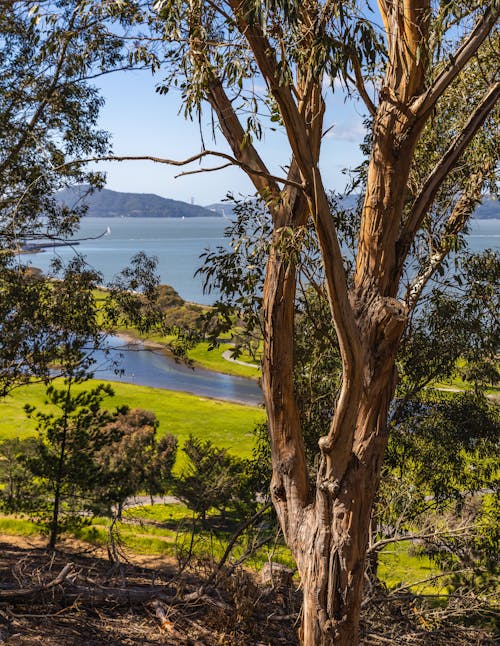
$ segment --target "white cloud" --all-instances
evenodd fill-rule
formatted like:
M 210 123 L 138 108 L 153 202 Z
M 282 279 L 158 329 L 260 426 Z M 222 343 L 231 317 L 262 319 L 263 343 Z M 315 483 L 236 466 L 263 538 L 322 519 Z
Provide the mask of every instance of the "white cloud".
M 361 120 L 354 119 L 348 122 L 342 121 L 334 124 L 333 126 L 327 134 L 327 138 L 351 142 L 361 142 L 367 132 Z

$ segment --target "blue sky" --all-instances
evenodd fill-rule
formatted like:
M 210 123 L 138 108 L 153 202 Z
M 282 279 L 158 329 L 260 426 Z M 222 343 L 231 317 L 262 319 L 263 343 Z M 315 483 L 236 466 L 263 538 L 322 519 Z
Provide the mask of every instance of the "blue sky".
M 189 157 L 201 150 L 199 124 L 185 120 L 180 112 L 180 93 L 175 89 L 166 95 L 158 95 L 154 90 L 155 84 L 162 79 L 145 72 L 116 73 L 100 79 L 99 86 L 106 102 L 101 115 L 100 126 L 112 133 L 113 151 L 116 155 L 150 155 L 178 159 Z M 253 194 L 253 188 L 243 171 L 235 168 L 174 179 L 181 170 L 173 167 L 146 162 L 111 162 L 99 164 L 99 168 L 107 172 L 107 187 L 113 190 L 143 193 L 150 193 L 203 205 L 221 201 L 228 192 L 243 195 Z M 334 126 L 325 138 L 322 147 L 321 167 L 326 188 L 343 192 L 347 179 L 342 169 L 356 166 L 361 160 L 359 145 L 363 137 L 363 107 L 345 99 L 341 91 L 337 91 L 329 99 L 325 127 Z M 280 167 L 289 163 L 290 153 L 284 134 L 267 132 L 257 147 L 271 172 L 281 175 Z M 205 131 L 205 147 L 229 152 L 221 135 L 213 145 L 210 134 L 210 114 L 208 108 L 201 121 Z M 214 159 L 213 165 L 220 164 L 220 160 Z M 208 159 L 204 165 L 211 165 Z

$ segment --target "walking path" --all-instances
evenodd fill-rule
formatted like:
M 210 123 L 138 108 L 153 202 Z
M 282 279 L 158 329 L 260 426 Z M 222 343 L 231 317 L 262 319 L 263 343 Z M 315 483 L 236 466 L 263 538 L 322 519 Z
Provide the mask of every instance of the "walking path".
M 228 361 L 234 363 L 244 366 L 255 368 L 259 367 L 257 364 L 246 362 L 239 360 L 236 359 L 231 356 L 231 350 L 225 350 L 222 354 L 222 358 L 223 358 Z

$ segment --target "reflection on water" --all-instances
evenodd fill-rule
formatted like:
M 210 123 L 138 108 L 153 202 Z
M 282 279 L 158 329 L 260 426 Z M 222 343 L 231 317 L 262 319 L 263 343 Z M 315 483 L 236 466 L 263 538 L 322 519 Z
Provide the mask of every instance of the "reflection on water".
M 200 368 L 191 368 L 182 363 L 178 363 L 158 351 L 147 349 L 140 343 L 130 343 L 117 337 L 111 337 L 109 341 L 110 351 L 106 358 L 103 353 L 96 355 L 96 363 L 95 378 L 182 391 L 213 398 L 255 405 L 261 404 L 263 400 L 262 393 L 256 381 L 250 379 L 228 375 Z M 112 365 L 112 361 L 117 361 L 122 374 L 117 374 Z

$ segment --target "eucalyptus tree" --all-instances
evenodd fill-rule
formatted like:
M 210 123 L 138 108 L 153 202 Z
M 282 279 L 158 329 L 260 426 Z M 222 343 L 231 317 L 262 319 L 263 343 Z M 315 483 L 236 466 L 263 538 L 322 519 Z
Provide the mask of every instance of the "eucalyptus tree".
M 304 601 L 301 637 L 304 644 L 356 644 L 358 627 L 370 516 L 387 440 L 387 417 L 396 382 L 395 360 L 400 340 L 425 286 L 443 261 L 486 187 L 495 184 L 498 148 L 493 141 L 498 134 L 498 36 L 496 25 L 500 10 L 497 0 L 440 2 L 428 0 L 378 0 L 379 15 L 372 14 L 367 4 L 358 2 L 255 2 L 251 0 L 206 1 L 160 0 L 154 4 L 163 26 L 172 73 L 160 90 L 166 92 L 172 83 L 181 87 L 188 115 L 208 105 L 231 152 L 203 149 L 197 158 L 218 157 L 246 172 L 273 216 L 270 249 L 262 295 L 264 325 L 263 388 L 270 432 L 273 469 L 271 494 L 287 542 L 295 558 L 302 582 Z M 342 363 L 342 382 L 332 421 L 319 442 L 320 461 L 314 486 L 309 482 L 298 403 L 294 391 L 294 323 L 296 282 L 295 249 L 308 222 L 313 223 L 323 263 L 326 291 Z M 364 195 L 352 276 L 346 270 L 319 163 L 325 129 L 327 76 L 365 103 L 370 122 Z M 283 161 L 284 174 L 273 174 L 258 150 L 263 124 L 258 115 L 267 110 L 272 125 L 286 133 L 291 157 Z M 416 151 L 428 145 L 434 131 L 438 131 L 440 146 L 432 147 L 431 168 L 420 171 Z M 471 144 L 482 139 L 487 143 L 483 153 Z

